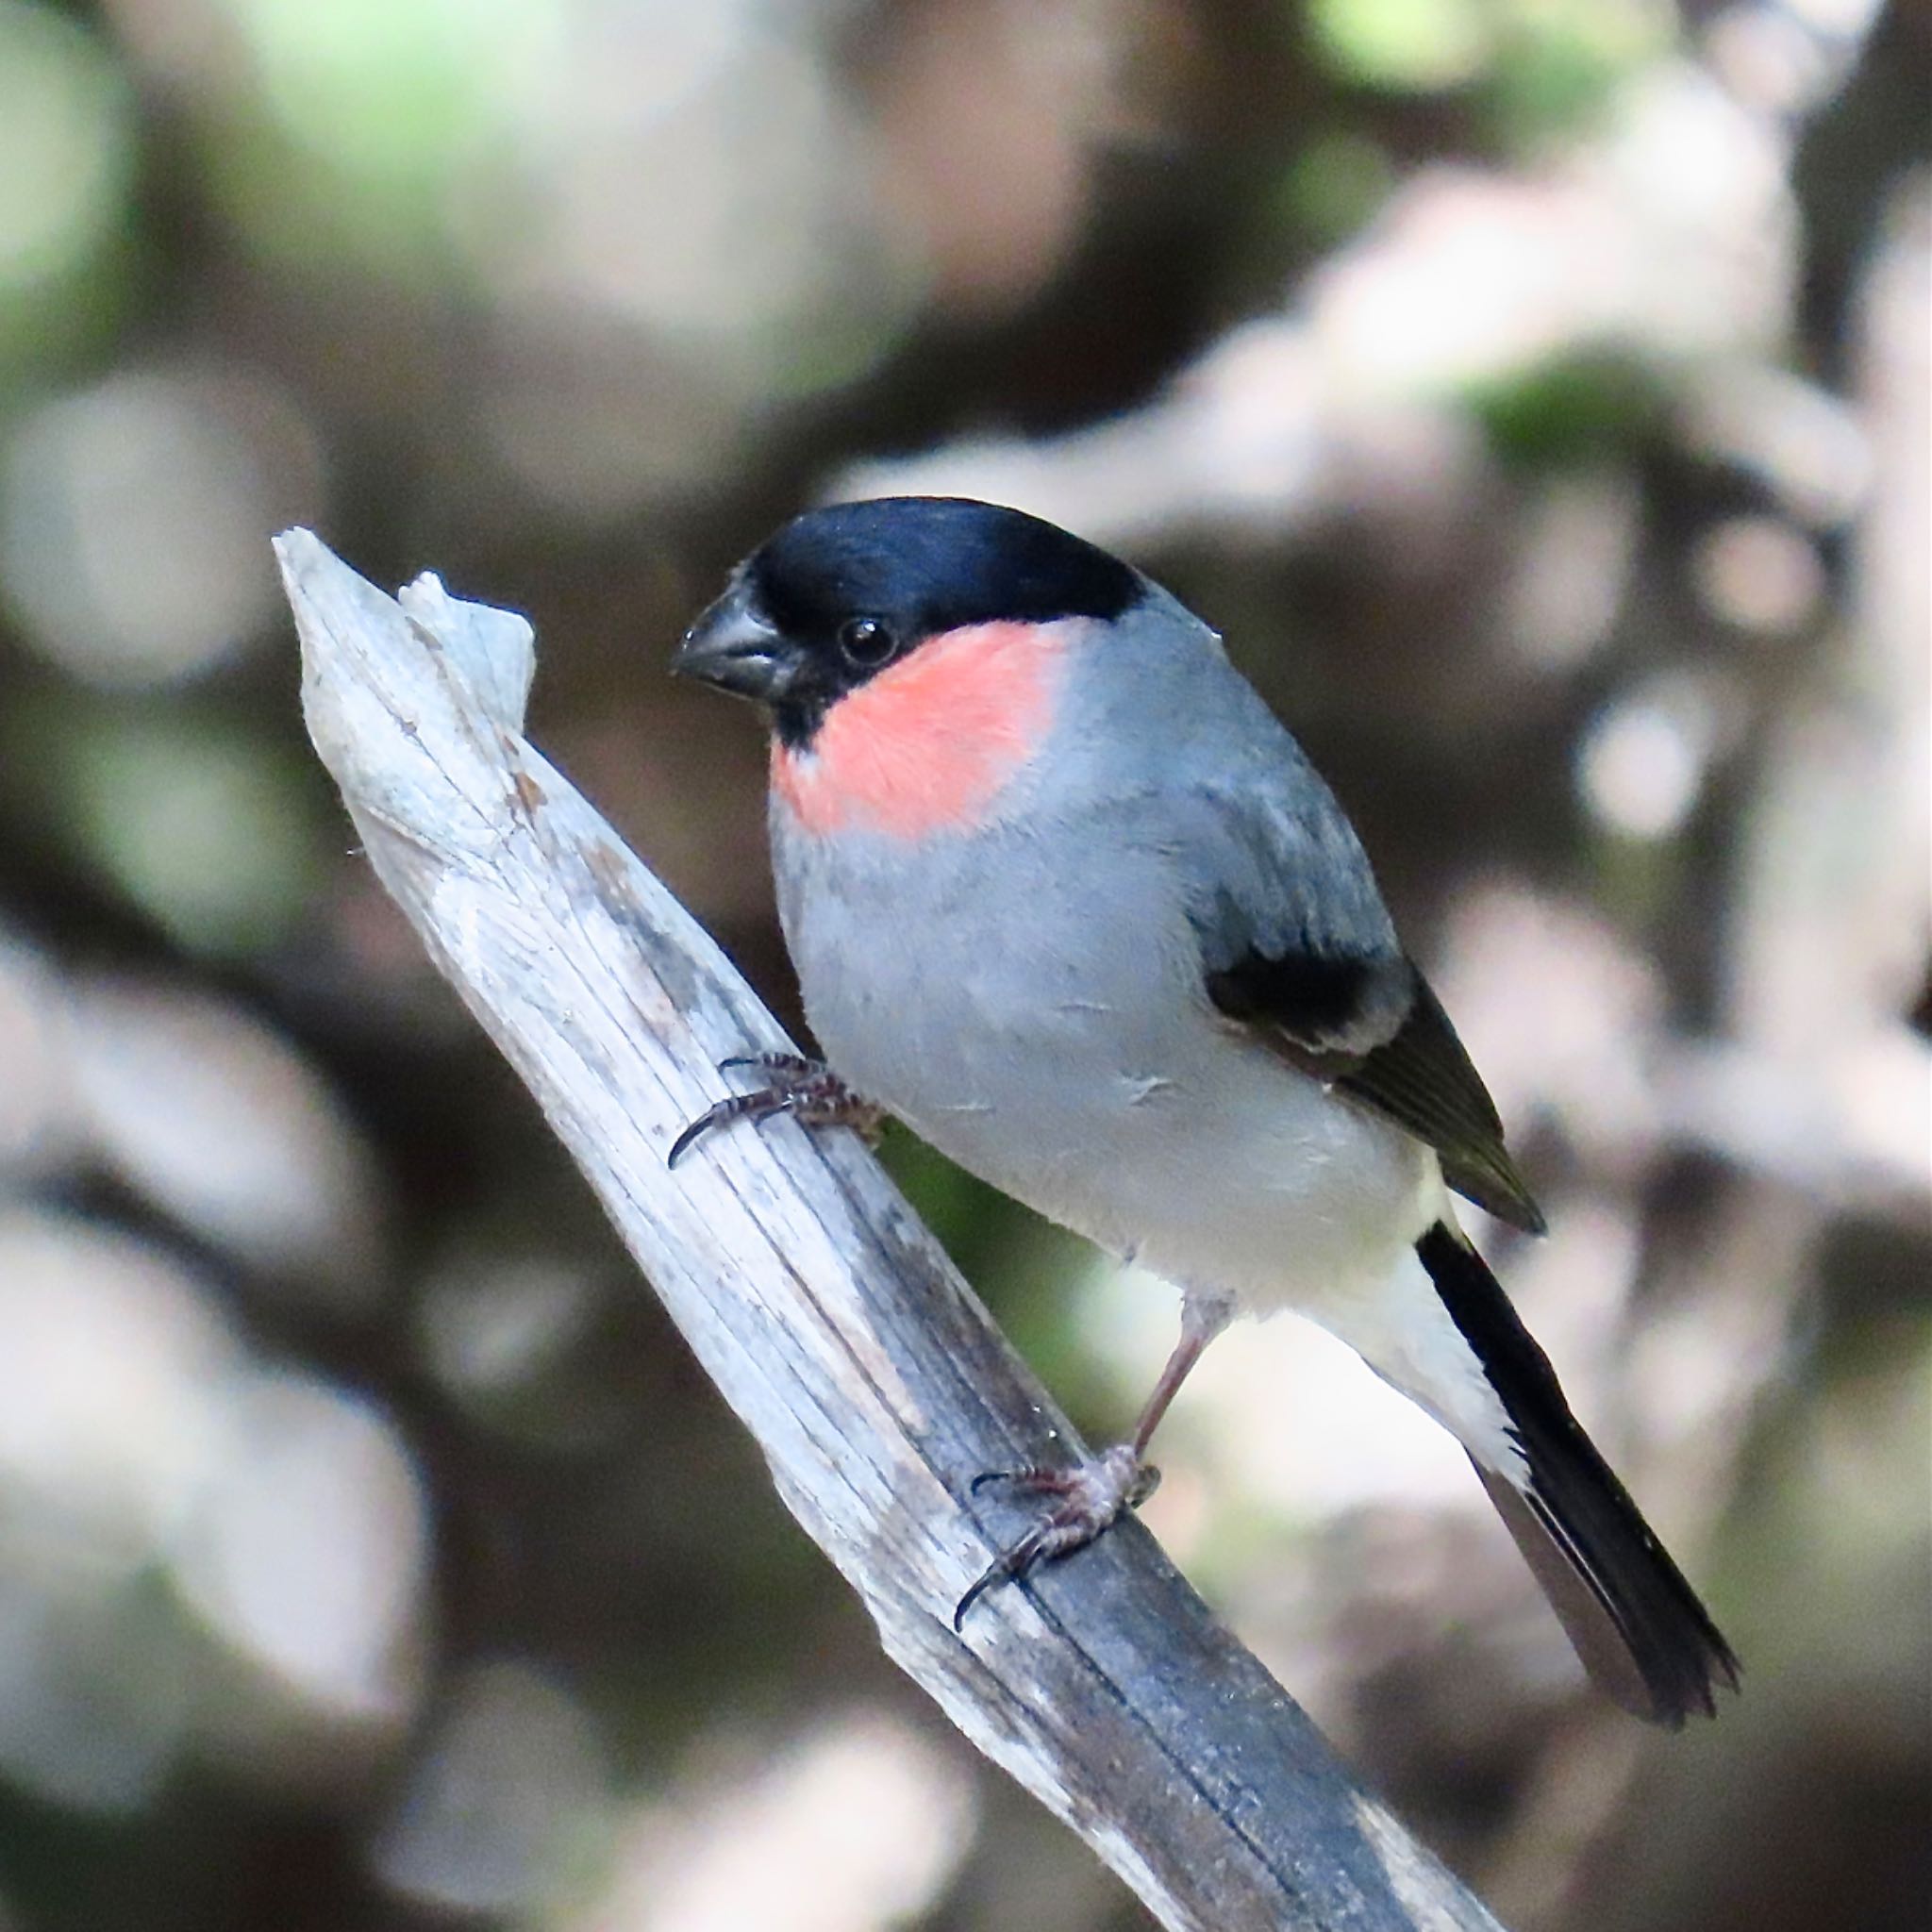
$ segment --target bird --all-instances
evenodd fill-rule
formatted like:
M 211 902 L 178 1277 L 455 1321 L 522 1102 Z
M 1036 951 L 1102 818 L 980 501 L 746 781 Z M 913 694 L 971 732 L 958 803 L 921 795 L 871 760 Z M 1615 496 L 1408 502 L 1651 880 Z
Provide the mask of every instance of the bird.
M 982 1591 L 1086 1544 L 1152 1492 L 1151 1438 L 1191 1367 L 1237 1316 L 1295 1311 L 1336 1336 L 1457 1440 L 1591 1679 L 1626 1712 L 1674 1728 L 1740 1681 L 1735 1653 L 1570 1409 L 1554 1370 L 1457 1217 L 1457 1196 L 1528 1235 L 1546 1230 L 1489 1094 L 1445 1010 L 1401 941 L 1356 830 L 1301 747 L 1229 658 L 1220 635 L 1151 577 L 1099 546 L 1021 510 L 961 497 L 901 495 L 824 506 L 795 515 L 741 562 L 675 647 L 673 671 L 757 704 L 770 733 L 769 834 L 780 922 L 822 1058 L 748 1058 L 767 1083 L 712 1106 L 677 1138 L 672 1162 L 724 1122 L 791 1114 L 811 1124 L 890 1114 L 966 1171 L 1179 1290 L 1180 1337 L 1127 1440 L 1076 1465 L 982 1474 L 1037 1501 L 1037 1517 L 959 1601 L 956 1627 Z

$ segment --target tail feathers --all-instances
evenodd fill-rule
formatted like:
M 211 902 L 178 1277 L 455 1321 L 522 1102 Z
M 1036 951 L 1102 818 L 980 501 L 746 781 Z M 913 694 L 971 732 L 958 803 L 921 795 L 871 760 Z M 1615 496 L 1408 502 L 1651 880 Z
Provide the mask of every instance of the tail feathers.
M 1523 1324 L 1486 1264 L 1454 1229 L 1438 1223 L 1416 1249 L 1456 1326 L 1472 1347 L 1507 1413 L 1530 1472 L 1526 1488 L 1477 1463 L 1478 1475 L 1593 1681 L 1618 1705 L 1636 1716 L 1675 1728 L 1691 1713 L 1715 1714 L 1715 1688 L 1738 1688 L 1739 1663 L 1698 1598 L 1572 1413 L 1547 1358 Z

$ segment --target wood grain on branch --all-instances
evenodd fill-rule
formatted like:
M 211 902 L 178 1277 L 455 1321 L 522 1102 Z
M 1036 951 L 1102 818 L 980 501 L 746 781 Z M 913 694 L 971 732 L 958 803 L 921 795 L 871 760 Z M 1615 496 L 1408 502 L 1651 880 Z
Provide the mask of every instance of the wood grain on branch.
M 306 720 L 378 873 L 447 976 L 530 1088 L 699 1360 L 762 1448 L 783 1501 L 860 1595 L 889 1653 L 968 1737 L 1085 1838 L 1169 1927 L 1193 1932 L 1494 1928 L 1495 1922 L 1345 1771 L 1308 1720 L 1180 1579 L 1139 1524 L 1126 1524 L 1076 1558 L 987 1596 L 956 1636 L 952 1607 L 1016 1525 L 1010 1510 L 969 1494 L 973 1474 L 1079 1453 L 1066 1424 L 861 1143 L 843 1130 L 812 1137 L 791 1124 L 714 1135 L 673 1174 L 664 1155 L 680 1127 L 722 1093 L 719 1060 L 790 1043 L 714 943 L 521 733 L 534 646 L 521 618 L 449 598 L 433 576 L 389 599 L 300 529 L 275 544 L 301 639 Z

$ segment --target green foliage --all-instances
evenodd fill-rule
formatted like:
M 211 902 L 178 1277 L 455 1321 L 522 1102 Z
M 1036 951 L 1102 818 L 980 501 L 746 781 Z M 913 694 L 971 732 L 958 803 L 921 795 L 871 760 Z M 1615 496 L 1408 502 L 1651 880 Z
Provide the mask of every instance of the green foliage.
M 93 35 L 75 22 L 30 0 L 0 0 L 0 404 L 9 376 L 72 364 L 104 346 L 121 315 L 127 290 L 136 145 L 131 92 L 122 72 Z
M 79 704 L 56 696 L 13 707 L 0 724 L 0 763 L 7 774 L 6 789 L 82 861 L 192 953 L 252 957 L 283 939 L 309 901 L 318 880 L 325 823 L 321 789 L 291 748 L 267 741 L 230 715 L 192 702 L 171 706 Z
M 1605 349 L 1545 361 L 1465 391 L 1463 400 L 1497 452 L 1510 462 L 1528 468 L 1558 467 L 1582 460 L 1601 460 L 1607 452 L 1635 453 L 1655 436 L 1664 418 L 1672 393 L 1659 373 L 1634 355 Z

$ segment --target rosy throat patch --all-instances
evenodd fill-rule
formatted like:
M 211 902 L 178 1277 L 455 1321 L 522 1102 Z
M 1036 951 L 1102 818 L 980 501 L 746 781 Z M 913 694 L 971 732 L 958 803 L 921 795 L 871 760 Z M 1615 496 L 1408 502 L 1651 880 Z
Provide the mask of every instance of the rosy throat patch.
M 1067 639 L 1063 624 L 991 623 L 942 632 L 841 699 L 824 716 L 808 749 L 793 751 L 774 743 L 773 787 L 805 830 L 817 836 L 856 828 L 909 839 L 942 830 L 969 831 L 983 822 L 1002 789 L 1043 744 L 1052 724 Z

